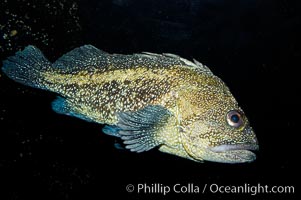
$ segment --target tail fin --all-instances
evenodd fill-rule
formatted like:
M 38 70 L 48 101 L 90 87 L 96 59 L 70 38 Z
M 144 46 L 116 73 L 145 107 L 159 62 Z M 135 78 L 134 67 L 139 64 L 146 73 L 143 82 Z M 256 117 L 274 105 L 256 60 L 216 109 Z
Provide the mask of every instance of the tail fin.
M 22 84 L 33 87 L 37 88 L 46 89 L 42 75 L 42 73 L 51 68 L 51 63 L 47 60 L 43 54 L 39 49 L 31 45 L 26 47 L 23 51 L 17 52 L 15 56 L 8 57 L 7 60 L 3 61 L 3 65 L 2 70 L 8 77 Z

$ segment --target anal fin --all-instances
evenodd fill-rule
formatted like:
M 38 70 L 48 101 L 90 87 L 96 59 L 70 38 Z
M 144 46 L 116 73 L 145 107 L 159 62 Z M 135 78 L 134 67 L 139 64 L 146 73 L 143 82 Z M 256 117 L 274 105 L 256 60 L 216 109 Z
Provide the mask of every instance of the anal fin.
M 58 96 L 52 103 L 52 108 L 56 113 L 61 114 L 62 114 L 78 118 L 82 119 L 89 122 L 92 122 L 92 120 L 88 117 L 82 114 L 77 112 L 74 107 L 75 106 L 70 105 L 70 104 L 67 99 L 66 99 L 62 97 Z

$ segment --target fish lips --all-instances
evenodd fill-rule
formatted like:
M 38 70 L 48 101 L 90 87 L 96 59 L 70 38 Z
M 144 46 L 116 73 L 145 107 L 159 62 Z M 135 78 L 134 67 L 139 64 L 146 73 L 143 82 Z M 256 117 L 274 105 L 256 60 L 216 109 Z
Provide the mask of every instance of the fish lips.
M 220 153 L 224 155 L 224 156 L 228 158 L 226 162 L 229 163 L 234 163 L 251 162 L 255 160 L 256 158 L 256 154 L 251 151 L 255 151 L 259 150 L 259 148 L 258 144 L 224 144 L 222 145 L 217 146 L 213 147 L 210 147 L 209 150 L 215 153 Z
M 222 144 L 224 145 L 214 146 L 216 147 L 211 147 L 210 150 L 217 153 L 220 152 L 236 150 L 248 150 L 255 151 L 259 150 L 259 146 L 256 144 Z

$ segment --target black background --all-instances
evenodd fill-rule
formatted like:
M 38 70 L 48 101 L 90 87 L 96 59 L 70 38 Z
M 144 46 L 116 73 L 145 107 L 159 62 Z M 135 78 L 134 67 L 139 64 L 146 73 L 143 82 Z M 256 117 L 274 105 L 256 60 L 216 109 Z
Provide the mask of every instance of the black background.
M 219 1 L 215 0 L 171 0 L 161 1 L 133 0 L 51 1 L 19 0 L 5 1 L 1 1 L 0 37 L 0 56 L 1 60 L 30 44 L 38 46 L 52 62 L 67 51 L 84 44 L 91 44 L 107 52 L 128 54 L 144 51 L 160 53 L 165 52 L 175 53 L 189 59 L 194 58 L 205 64 L 230 87 L 232 92 L 247 115 L 257 135 L 260 146 L 257 159 L 254 163 L 233 165 L 207 162 L 201 164 L 159 152 L 155 150 L 141 154 L 131 153 L 114 147 L 115 139 L 101 133 L 102 126 L 54 113 L 51 109 L 50 103 L 57 96 L 52 93 L 23 86 L 10 80 L 1 72 L 0 83 L 0 184 L 0 199 L 113 199 L 117 198 L 134 199 L 174 197 L 176 199 L 228 199 L 295 199 L 299 189 L 297 181 L 300 174 L 297 170 L 300 156 L 300 141 L 296 136 L 301 133 L 299 128 L 300 102 L 298 98 L 300 91 L 299 71 L 301 54 L 300 47 L 300 2 L 291 0 L 258 1 L 252 0 Z M 126 185 L 140 183 L 152 184 L 157 183 L 171 186 L 177 183 L 200 185 L 216 183 L 222 185 L 242 185 L 246 183 L 252 185 L 294 185 L 296 194 L 259 194 L 254 196 L 234 194 L 191 194 L 171 194 L 165 197 L 161 194 L 146 194 L 128 193 L 125 189 Z

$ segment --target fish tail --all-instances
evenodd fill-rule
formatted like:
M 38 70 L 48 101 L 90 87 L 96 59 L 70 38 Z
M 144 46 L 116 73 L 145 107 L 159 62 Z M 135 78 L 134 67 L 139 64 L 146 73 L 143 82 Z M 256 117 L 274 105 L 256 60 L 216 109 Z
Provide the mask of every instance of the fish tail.
M 49 71 L 52 65 L 45 57 L 41 51 L 37 48 L 31 45 L 29 45 L 22 51 L 17 52 L 16 55 L 7 58 L 7 60 L 3 61 L 2 71 L 10 78 L 22 84 L 33 87 L 43 89 L 47 89 L 46 86 L 45 81 L 43 78 L 43 72 Z

